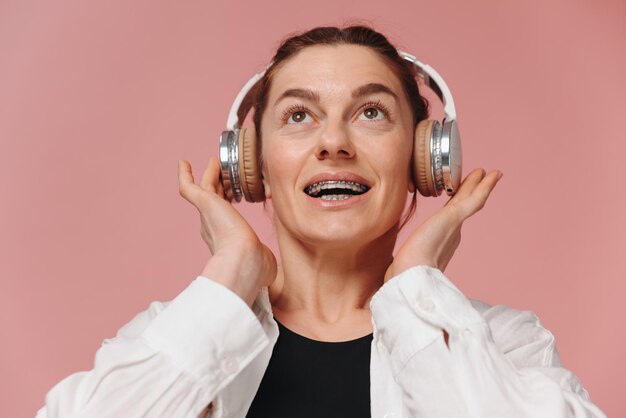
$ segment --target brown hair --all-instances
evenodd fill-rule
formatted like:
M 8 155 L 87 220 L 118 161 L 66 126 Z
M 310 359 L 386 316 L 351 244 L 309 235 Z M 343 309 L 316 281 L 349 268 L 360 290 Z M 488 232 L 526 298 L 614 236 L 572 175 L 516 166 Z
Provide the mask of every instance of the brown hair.
M 259 145 L 261 140 L 261 119 L 265 110 L 273 76 L 284 62 L 306 47 L 324 45 L 330 46 L 345 45 L 359 45 L 369 47 L 383 58 L 400 81 L 409 103 L 413 111 L 413 127 L 429 116 L 428 102 L 420 94 L 414 74 L 413 65 L 402 58 L 398 53 L 396 48 L 389 42 L 385 36 L 369 27 L 360 25 L 353 25 L 341 28 L 337 27 L 317 27 L 303 33 L 289 37 L 281 43 L 264 75 L 255 87 L 254 110 L 253 121 Z M 408 212 L 400 225 L 400 229 L 406 224 L 415 211 L 417 205 L 416 194 L 414 192 Z M 262 161 L 261 156 L 259 154 L 259 162 L 261 167 Z

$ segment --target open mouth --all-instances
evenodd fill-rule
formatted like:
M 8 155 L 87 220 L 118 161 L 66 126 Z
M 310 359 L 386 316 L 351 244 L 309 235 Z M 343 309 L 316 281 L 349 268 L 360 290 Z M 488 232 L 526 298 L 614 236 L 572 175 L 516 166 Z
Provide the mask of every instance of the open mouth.
M 314 198 L 318 198 L 324 200 L 346 200 L 353 196 L 363 194 L 369 190 L 369 187 L 363 184 L 354 181 L 346 180 L 328 180 L 313 183 L 305 188 L 304 192 L 308 195 Z

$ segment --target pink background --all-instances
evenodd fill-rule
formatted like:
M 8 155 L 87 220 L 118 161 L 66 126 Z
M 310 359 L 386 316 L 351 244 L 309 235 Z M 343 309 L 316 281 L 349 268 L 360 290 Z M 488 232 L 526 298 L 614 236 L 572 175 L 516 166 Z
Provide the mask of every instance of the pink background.
M 93 356 L 102 341 L 153 300 L 173 299 L 201 270 L 210 254 L 199 236 L 198 212 L 178 195 L 177 159 L 189 159 L 198 177 L 211 154 L 215 155 L 229 106 L 244 81 L 267 63 L 283 35 L 322 24 L 339 24 L 356 16 L 370 21 L 400 47 L 434 66 L 447 79 L 456 100 L 463 140 L 465 173 L 476 167 L 502 170 L 504 175 L 484 209 L 465 224 L 462 244 L 445 273 L 470 297 L 535 311 L 555 336 L 565 366 L 578 375 L 594 401 L 610 416 L 625 416 L 623 397 L 624 352 L 626 219 L 624 214 L 626 137 L 624 131 L 626 84 L 626 3 L 622 1 L 376 1 L 252 2 L 247 6 L 234 2 L 101 1 L 0 1 L 0 280 L 0 417 L 33 416 L 48 389 L 71 372 L 92 368 Z M 271 224 L 261 206 L 239 205 L 264 240 L 272 241 Z M 446 200 L 422 198 L 415 222 L 420 222 Z

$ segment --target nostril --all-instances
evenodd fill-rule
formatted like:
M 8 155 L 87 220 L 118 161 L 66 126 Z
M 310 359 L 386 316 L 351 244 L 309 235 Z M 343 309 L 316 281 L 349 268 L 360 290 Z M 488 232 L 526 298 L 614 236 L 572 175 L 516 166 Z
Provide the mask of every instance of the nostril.
M 351 158 L 354 154 L 349 151 L 344 149 L 340 149 L 334 152 L 332 152 L 326 149 L 321 149 L 323 150 L 318 151 L 317 156 L 319 159 L 334 158 L 340 157 L 341 158 Z
M 318 152 L 318 157 L 321 158 L 327 158 L 329 156 L 329 152 L 326 150 L 320 150 L 322 151 Z

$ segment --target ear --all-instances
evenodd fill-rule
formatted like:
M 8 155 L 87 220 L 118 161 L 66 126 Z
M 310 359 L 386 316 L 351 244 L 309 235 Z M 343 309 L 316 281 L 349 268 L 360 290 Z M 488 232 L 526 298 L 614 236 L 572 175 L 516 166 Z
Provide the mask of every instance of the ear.
M 408 183 L 408 189 L 409 193 L 414 193 L 416 189 L 415 183 L 413 179 L 413 177 L 410 171 L 409 170 L 408 180 L 407 185 Z
M 262 181 L 264 188 L 265 199 L 271 199 L 271 189 L 268 181 L 266 180 L 267 178 L 265 171 L 266 170 L 262 170 Z
M 414 193 L 416 189 L 416 187 L 413 174 L 413 162 L 411 159 L 410 166 L 408 172 L 408 182 L 407 180 L 409 194 L 410 193 Z
M 408 173 L 408 189 L 409 193 L 416 193 L 416 183 L 415 178 L 416 166 L 415 161 L 417 149 L 417 125 L 413 134 L 411 146 L 411 158 L 409 162 Z

